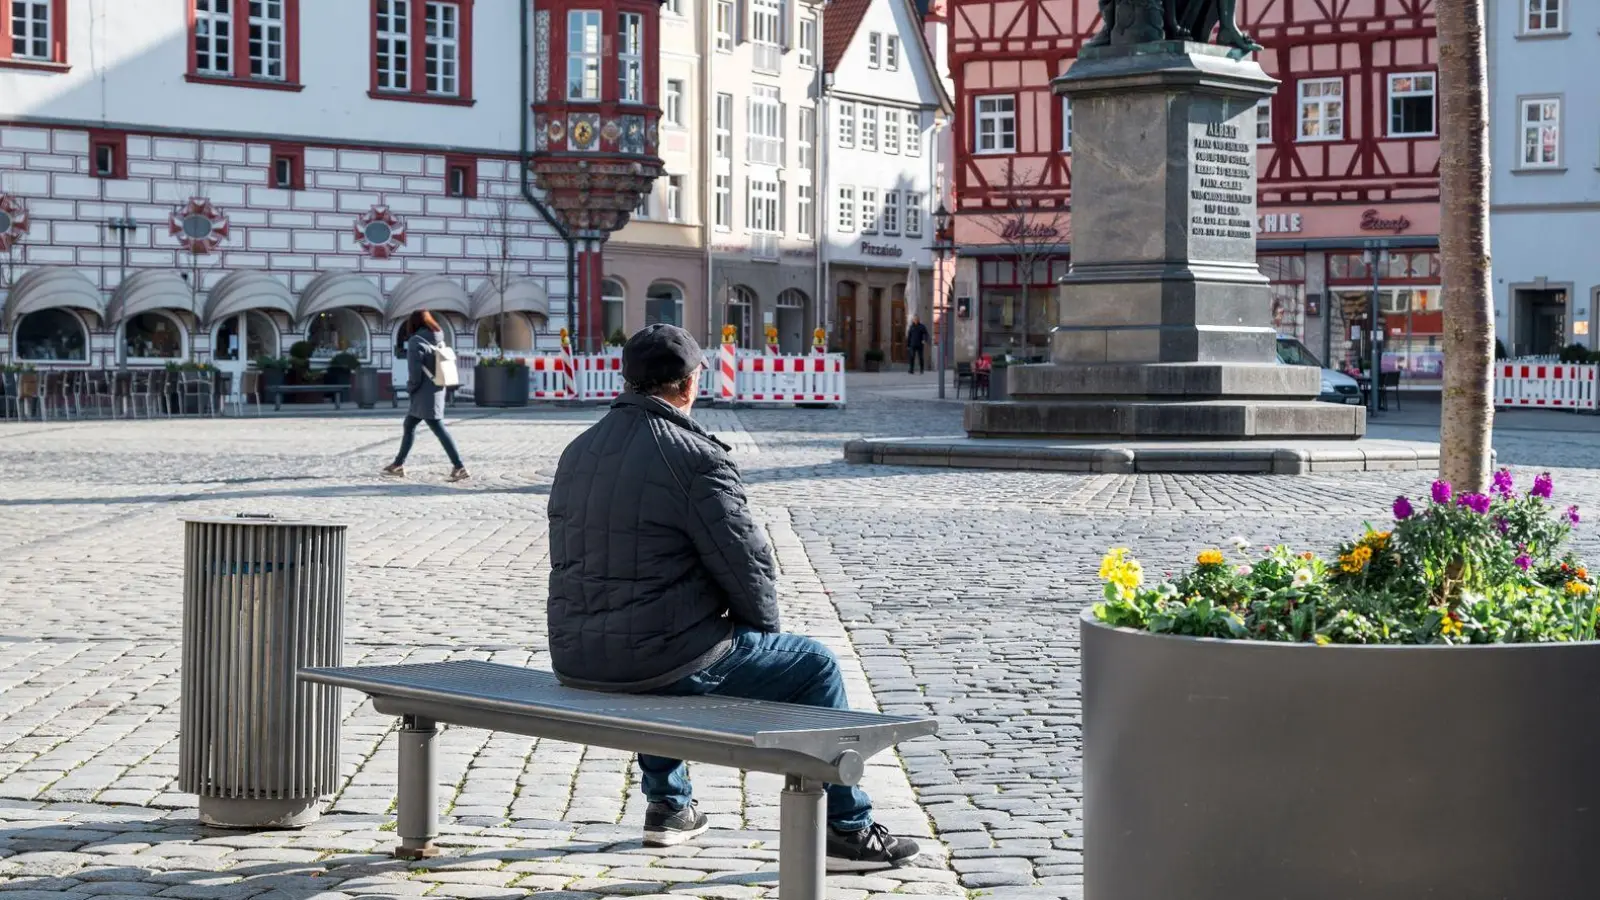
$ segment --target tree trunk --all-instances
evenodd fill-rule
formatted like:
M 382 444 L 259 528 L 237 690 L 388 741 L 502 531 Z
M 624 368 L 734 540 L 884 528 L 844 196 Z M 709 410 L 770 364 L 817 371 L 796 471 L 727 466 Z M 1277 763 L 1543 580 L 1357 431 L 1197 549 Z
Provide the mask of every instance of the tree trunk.
M 1494 325 L 1489 238 L 1489 179 L 1486 34 L 1484 0 L 1451 0 L 1435 4 L 1439 45 L 1440 123 L 1442 308 L 1446 311 L 1443 340 L 1444 363 L 1441 430 L 1441 476 L 1460 491 L 1484 491 L 1488 484 L 1491 454 Z

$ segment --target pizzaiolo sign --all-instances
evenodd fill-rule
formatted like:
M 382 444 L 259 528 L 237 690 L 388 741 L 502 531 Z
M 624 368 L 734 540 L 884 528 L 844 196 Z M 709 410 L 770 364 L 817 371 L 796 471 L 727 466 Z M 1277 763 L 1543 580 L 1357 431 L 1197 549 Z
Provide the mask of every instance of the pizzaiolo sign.
M 894 257 L 899 257 L 903 255 L 903 251 L 901 247 L 893 245 L 877 244 L 863 241 L 860 246 L 862 254 L 871 256 Z

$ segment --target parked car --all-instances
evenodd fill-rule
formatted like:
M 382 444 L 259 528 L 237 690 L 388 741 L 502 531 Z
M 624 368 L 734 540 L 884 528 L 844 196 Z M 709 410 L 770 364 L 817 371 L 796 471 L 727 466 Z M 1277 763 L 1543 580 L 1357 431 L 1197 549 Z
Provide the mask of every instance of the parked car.
M 1362 398 L 1358 383 L 1346 374 L 1324 367 L 1318 358 L 1298 339 L 1280 334 L 1277 338 L 1277 357 L 1280 364 L 1318 367 L 1321 371 L 1321 387 L 1318 399 L 1325 402 L 1348 404 L 1361 404 Z

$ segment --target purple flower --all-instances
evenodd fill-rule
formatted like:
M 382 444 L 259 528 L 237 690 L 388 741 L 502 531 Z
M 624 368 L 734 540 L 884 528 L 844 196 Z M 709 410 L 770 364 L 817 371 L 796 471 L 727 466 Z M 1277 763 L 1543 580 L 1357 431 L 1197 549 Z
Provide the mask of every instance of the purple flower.
M 1403 520 L 1409 518 L 1414 512 L 1413 506 L 1407 497 L 1401 496 L 1394 501 L 1393 508 L 1394 517 L 1398 520 Z
M 1507 534 L 1510 528 L 1509 523 L 1505 518 L 1497 518 L 1496 522 L 1496 526 L 1499 532 L 1503 535 Z
M 1565 517 L 1570 525 L 1576 526 L 1580 523 L 1581 519 L 1577 505 L 1573 505 L 1568 507 L 1565 513 Z
M 1524 554 L 1516 557 L 1515 564 L 1521 569 L 1525 571 L 1531 568 L 1532 564 L 1531 558 Z
M 1494 493 L 1507 498 L 1514 496 L 1515 490 L 1513 475 L 1509 469 L 1499 469 L 1493 476 L 1492 489 Z
M 1536 477 L 1534 484 L 1530 492 L 1530 496 L 1543 499 L 1547 499 L 1551 497 L 1553 492 L 1553 482 L 1550 474 L 1547 472 Z
M 1461 495 L 1458 499 L 1458 504 L 1466 507 L 1475 513 L 1480 514 L 1488 513 L 1492 502 L 1489 496 L 1479 493 L 1468 493 Z
M 1431 494 L 1433 502 L 1437 504 L 1447 504 L 1451 501 L 1453 493 L 1452 487 L 1449 482 L 1441 480 L 1437 480 L 1432 483 Z

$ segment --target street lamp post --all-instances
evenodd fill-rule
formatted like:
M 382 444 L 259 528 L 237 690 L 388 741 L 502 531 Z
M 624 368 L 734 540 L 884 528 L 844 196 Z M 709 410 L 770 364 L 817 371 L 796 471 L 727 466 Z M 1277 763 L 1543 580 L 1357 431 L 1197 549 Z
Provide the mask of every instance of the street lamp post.
M 127 254 L 127 244 L 129 234 L 137 231 L 139 224 L 136 220 L 130 217 L 109 217 L 106 222 L 106 227 L 117 234 L 119 245 L 119 272 L 118 291 L 126 280 Z M 115 354 L 119 366 L 123 363 L 122 355 L 124 342 L 120 340 L 116 343 L 118 348 Z
M 943 294 L 944 300 L 942 326 L 938 346 L 938 399 L 945 399 L 945 371 L 950 361 L 950 349 L 953 343 L 953 313 L 950 287 L 951 279 L 945 276 L 945 262 L 954 255 L 955 247 L 951 230 L 951 215 L 942 202 L 934 213 L 935 238 L 932 250 L 940 264 L 935 277 L 939 283 L 935 285 L 935 290 Z
M 1369 364 L 1370 386 L 1368 401 L 1370 417 L 1378 415 L 1381 396 L 1381 376 L 1382 343 L 1385 336 L 1380 321 L 1380 279 L 1382 267 L 1388 264 L 1389 257 L 1387 240 L 1370 240 L 1365 242 L 1363 261 L 1370 267 L 1373 278 L 1369 309 L 1370 360 Z

